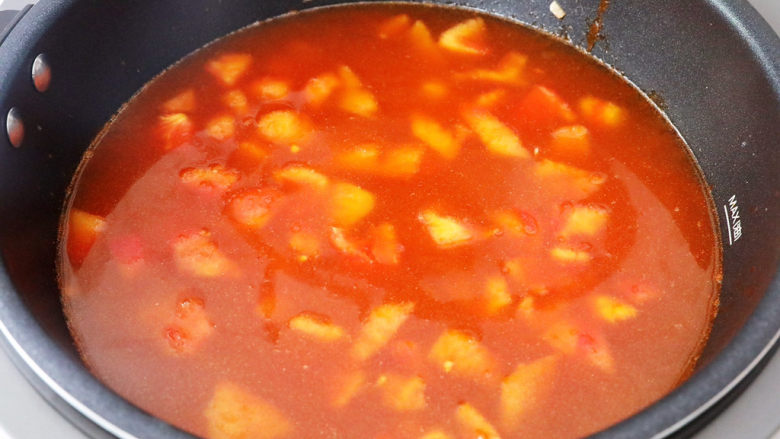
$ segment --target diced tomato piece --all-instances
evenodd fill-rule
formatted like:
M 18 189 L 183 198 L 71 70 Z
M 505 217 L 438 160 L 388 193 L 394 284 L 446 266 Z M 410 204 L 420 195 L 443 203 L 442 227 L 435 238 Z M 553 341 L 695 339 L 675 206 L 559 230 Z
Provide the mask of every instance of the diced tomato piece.
M 474 238 L 474 234 L 471 228 L 461 221 L 453 217 L 441 215 L 432 210 L 426 210 L 421 213 L 418 218 L 425 225 L 428 232 L 435 243 L 441 247 L 446 248 L 455 247 L 469 243 Z
M 285 99 L 289 95 L 290 89 L 288 82 L 277 78 L 267 77 L 253 81 L 250 85 L 250 91 L 253 96 L 259 99 L 266 100 L 280 100 Z
M 457 53 L 468 54 L 482 54 L 487 53 L 487 47 L 485 43 L 486 35 L 486 26 L 484 20 L 480 18 L 474 18 L 459 23 L 443 32 L 439 38 L 439 44 L 446 49 Z
M 414 309 L 414 304 L 410 303 L 388 303 L 373 309 L 365 321 L 355 342 L 352 347 L 351 352 L 352 357 L 358 361 L 364 361 L 370 358 L 385 346 L 392 338 L 407 319 Z
M 492 374 L 494 369 L 494 361 L 490 353 L 478 340 L 458 330 L 448 330 L 441 335 L 431 348 L 428 358 L 445 372 L 477 379 L 485 378 Z
M 217 385 L 213 396 L 204 412 L 207 425 L 208 437 L 212 439 L 279 439 L 291 436 L 294 429 L 289 420 L 273 405 L 251 394 L 232 383 L 225 382 Z
M 395 374 L 386 374 L 381 377 L 377 384 L 382 390 L 383 401 L 386 406 L 400 412 L 405 412 L 416 411 L 424 409 L 427 406 L 425 393 L 426 385 L 424 380 L 418 376 L 407 377 Z
M 565 123 L 572 123 L 575 119 L 575 114 L 571 109 L 568 104 L 553 91 L 546 87 L 537 85 L 536 84 L 520 102 L 518 110 L 520 118 L 527 121 L 532 122 L 542 127 L 548 127 Z
M 456 410 L 455 418 L 466 433 L 466 437 L 484 439 L 499 439 L 501 438 L 495 427 L 471 404 L 465 402 L 459 404 Z
M 258 128 L 261 135 L 273 142 L 285 144 L 295 144 L 303 142 L 311 135 L 312 129 L 309 123 L 302 116 L 295 112 L 290 110 L 277 110 L 265 114 L 258 120 Z
M 399 14 L 388 19 L 379 24 L 378 38 L 387 39 L 399 35 L 404 32 L 409 28 L 411 20 L 407 14 Z
M 227 86 L 233 86 L 248 69 L 252 61 L 252 56 L 248 54 L 232 53 L 230 54 L 224 54 L 210 61 L 206 65 L 206 70 L 217 78 L 223 84 Z
M 522 145 L 521 141 L 514 131 L 494 116 L 485 110 L 472 110 L 464 112 L 463 116 L 471 128 L 479 137 L 488 150 L 496 155 L 503 156 L 521 158 L 530 158 L 530 154 Z
M 446 159 L 452 159 L 457 156 L 461 146 L 452 132 L 444 128 L 435 120 L 426 116 L 416 114 L 412 116 L 411 125 L 411 130 L 414 136 L 423 142 Z
M 394 227 L 391 223 L 383 223 L 373 228 L 371 235 L 371 254 L 378 263 L 389 265 L 395 265 L 399 263 L 401 254 L 403 247 L 399 244 Z
M 188 89 L 163 102 L 162 108 L 165 113 L 183 113 L 192 112 L 196 107 L 196 97 L 193 89 Z
M 183 271 L 195 276 L 210 278 L 230 274 L 235 268 L 233 264 L 219 249 L 216 243 L 213 242 L 209 232 L 204 229 L 198 232 L 180 236 L 173 242 L 173 247 L 176 264 Z
M 227 210 L 230 217 L 239 224 L 253 228 L 262 228 L 271 218 L 273 205 L 281 195 L 277 190 L 267 189 L 250 189 L 239 193 L 232 197 L 228 203 Z
M 67 251 L 71 264 L 77 267 L 81 265 L 86 258 L 97 238 L 106 229 L 106 222 L 104 218 L 100 216 L 88 213 L 79 209 L 71 208 L 68 220 Z
M 181 145 L 189 140 L 192 136 L 194 132 L 194 125 L 188 116 L 183 113 L 173 113 L 160 116 L 158 128 L 158 132 L 163 144 L 164 150 L 171 150 Z
M 189 168 L 183 169 L 180 173 L 180 179 L 184 184 L 194 188 L 224 192 L 237 182 L 240 175 L 237 171 L 226 168 L 220 164 L 213 164 L 207 167 Z
M 501 382 L 501 415 L 503 426 L 509 430 L 515 430 L 522 424 L 524 414 L 531 408 L 540 403 L 545 394 L 549 392 L 552 382 L 552 375 L 557 362 L 557 357 L 551 355 L 525 364 L 518 365 L 512 373 Z
M 354 184 L 339 182 L 332 185 L 330 214 L 334 225 L 341 227 L 348 227 L 354 225 L 365 217 L 373 210 L 375 203 L 375 196 L 371 193 Z

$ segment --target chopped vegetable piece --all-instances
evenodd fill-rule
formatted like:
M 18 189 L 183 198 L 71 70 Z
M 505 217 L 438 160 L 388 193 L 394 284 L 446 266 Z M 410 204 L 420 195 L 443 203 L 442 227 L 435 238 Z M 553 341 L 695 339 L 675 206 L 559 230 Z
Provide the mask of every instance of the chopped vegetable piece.
M 636 317 L 638 312 L 636 308 L 615 298 L 607 296 L 597 296 L 594 302 L 595 308 L 599 316 L 611 323 L 630 319 Z
M 439 337 L 430 350 L 429 359 L 440 367 L 445 372 L 472 378 L 484 378 L 491 374 L 494 368 L 494 362 L 488 350 L 478 341 L 472 337 L 457 330 L 447 330 Z
M 538 232 L 538 227 L 535 218 L 529 214 L 524 212 L 517 212 L 509 210 L 502 210 L 493 214 L 493 221 L 503 230 L 514 236 L 522 236 L 533 235 Z
M 518 281 L 523 281 L 525 278 L 525 271 L 523 267 L 523 262 L 519 259 L 511 259 L 505 262 L 502 267 L 502 272 L 508 276 L 511 280 Z
M 308 103 L 317 106 L 323 103 L 333 92 L 339 84 L 339 79 L 333 73 L 325 73 L 310 79 L 306 84 L 304 88 L 304 94 L 306 97 Z
M 422 84 L 421 89 L 423 96 L 432 99 L 440 99 L 448 94 L 448 90 L 447 86 L 443 83 L 439 81 L 431 80 L 432 81 L 427 81 Z
M 222 55 L 217 58 L 210 61 L 206 64 L 206 70 L 227 86 L 233 86 L 249 67 L 252 61 L 252 56 L 248 54 L 243 54 L 236 53 L 232 54 L 226 54 Z
M 607 343 L 602 337 L 597 338 L 583 332 L 578 338 L 578 348 L 585 353 L 588 362 L 605 372 L 609 373 L 613 373 L 615 370 L 614 360 Z
M 371 259 L 364 251 L 359 248 L 359 246 L 347 237 L 343 229 L 332 227 L 330 237 L 331 242 L 335 248 L 347 255 L 357 256 L 358 258 L 367 262 L 371 262 Z
M 516 367 L 513 373 L 503 380 L 501 386 L 501 414 L 503 426 L 510 430 L 516 430 L 524 421 L 523 416 L 527 410 L 538 405 L 539 401 L 550 388 L 552 375 L 558 359 L 551 355 L 526 364 L 521 364 Z
M 398 177 L 407 177 L 418 174 L 424 152 L 422 148 L 413 146 L 407 146 L 401 147 L 387 151 L 383 156 L 383 160 L 381 164 L 381 174 L 385 176 Z
M 455 416 L 457 421 L 468 433 L 468 438 L 489 439 L 500 439 L 500 435 L 496 429 L 475 407 L 468 403 L 462 403 L 457 406 Z
M 574 206 L 567 215 L 566 220 L 561 233 L 564 237 L 575 235 L 579 235 L 592 236 L 602 230 L 608 219 L 608 214 L 605 209 L 590 205 L 585 206 Z
M 563 322 L 558 322 L 549 327 L 542 337 L 546 341 L 554 348 L 566 354 L 572 354 L 576 349 L 580 334 L 580 331 L 575 327 L 570 324 Z
M 235 130 L 235 120 L 233 116 L 227 115 L 219 116 L 209 121 L 206 126 L 206 133 L 211 137 L 219 141 L 223 141 L 233 137 Z
M 313 234 L 300 231 L 302 232 L 296 232 L 291 235 L 289 242 L 290 246 L 297 255 L 299 261 L 304 262 L 319 256 L 320 248 L 320 240 Z
M 531 90 L 523 99 L 520 104 L 520 112 L 522 117 L 533 122 L 546 126 L 573 122 L 576 116 L 567 103 L 554 92 L 547 87 L 536 85 Z
M 210 233 L 204 229 L 198 232 L 180 236 L 173 243 L 174 256 L 179 269 L 194 276 L 210 278 L 224 275 L 235 269 L 233 263 L 221 252 L 216 244 L 212 241 Z
M 194 126 L 188 115 L 181 113 L 174 113 L 161 116 L 159 124 L 159 132 L 163 142 L 163 146 L 165 150 L 170 150 L 175 148 L 186 142 L 192 137 L 194 130 Z
M 223 96 L 223 101 L 235 114 L 242 115 L 248 112 L 248 100 L 246 96 L 242 91 L 238 90 L 232 90 Z
M 341 108 L 345 111 L 364 117 L 371 117 L 378 111 L 378 104 L 374 95 L 370 91 L 360 88 L 362 89 L 354 89 L 346 90 L 343 95 L 340 104 Z
M 261 135 L 273 142 L 285 144 L 292 144 L 304 142 L 311 134 L 311 128 L 308 122 L 303 119 L 298 113 L 290 110 L 277 110 L 266 114 L 261 117 L 258 123 L 258 128 Z
M 71 208 L 68 220 L 67 252 L 70 262 L 75 266 L 80 266 L 84 261 L 97 238 L 106 229 L 106 223 L 104 218 L 75 208 Z
M 337 408 L 342 408 L 348 405 L 363 389 L 366 384 L 366 377 L 364 372 L 360 370 L 356 370 L 346 375 L 339 381 L 337 390 L 333 399 L 333 405 Z
M 292 425 L 280 411 L 269 403 L 243 390 L 236 385 L 228 382 L 223 382 L 216 386 L 214 395 L 204 413 L 208 427 L 208 436 L 212 439 L 276 439 L 285 437 L 292 433 L 293 429 Z
M 280 180 L 320 190 L 324 189 L 329 186 L 330 181 L 328 177 L 306 166 L 297 164 L 290 164 L 281 169 L 274 172 L 274 177 Z
M 579 263 L 589 262 L 592 258 L 592 256 L 589 252 L 580 250 L 576 250 L 569 248 L 557 246 L 550 250 L 550 254 L 555 260 L 566 263 L 574 262 Z
M 557 152 L 568 155 L 583 156 L 588 154 L 590 150 L 590 146 L 589 133 L 586 127 L 582 125 L 573 125 L 560 128 L 551 133 L 552 140 L 551 147 Z
M 343 65 L 338 68 L 337 72 L 342 83 L 345 88 L 350 89 L 358 89 L 364 87 L 361 81 L 351 68 L 345 65 Z
M 375 260 L 380 264 L 395 265 L 399 263 L 401 254 L 403 247 L 399 244 L 394 227 L 391 223 L 383 223 L 373 228 L 371 234 L 372 238 L 371 253 Z
M 175 316 L 172 322 L 165 328 L 165 336 L 168 342 L 169 348 L 174 352 L 180 354 L 188 354 L 194 352 L 198 345 L 213 332 L 214 326 L 208 318 L 205 310 L 205 306 L 203 300 L 196 298 L 188 298 L 179 302 L 176 307 Z
M 363 144 L 351 149 L 339 153 L 336 158 L 337 162 L 346 168 L 352 170 L 357 170 L 365 172 L 375 172 L 379 166 L 379 156 L 380 152 L 378 146 L 374 144 Z
M 446 248 L 459 246 L 469 243 L 473 238 L 473 233 L 470 228 L 454 217 L 440 215 L 432 210 L 425 210 L 420 214 L 418 218 L 426 227 L 428 232 L 436 244 Z
M 551 190 L 559 188 L 574 197 L 584 198 L 597 190 L 605 182 L 605 177 L 569 165 L 545 159 L 535 164 L 534 172 Z
M 426 116 L 418 115 L 412 115 L 411 128 L 413 135 L 437 152 L 446 159 L 452 159 L 456 157 L 461 147 L 452 132 L 444 128 L 436 121 Z
M 404 412 L 422 410 L 427 406 L 425 394 L 426 384 L 420 376 L 406 377 L 395 374 L 387 374 L 381 384 L 383 401 L 386 406 L 398 411 Z
M 163 102 L 162 109 L 167 113 L 183 113 L 192 112 L 196 107 L 196 97 L 193 89 L 188 89 Z
M 383 21 L 380 25 L 378 35 L 380 39 L 387 39 L 398 35 L 406 31 L 410 25 L 410 17 L 406 14 L 400 14 Z
M 484 110 L 473 110 L 464 112 L 464 117 L 469 125 L 478 135 L 489 151 L 499 155 L 504 156 L 523 158 L 529 158 L 530 154 L 522 145 L 520 140 L 513 130 L 504 124 L 490 113 Z
M 527 56 L 521 54 L 513 51 L 504 56 L 495 69 L 478 69 L 462 74 L 458 74 L 457 77 L 481 81 L 492 82 L 509 85 L 522 85 L 526 82 L 523 76 L 524 69 L 527 63 Z
M 586 96 L 581 99 L 579 103 L 579 108 L 582 115 L 589 120 L 608 127 L 616 127 L 623 121 L 624 117 L 623 109 L 614 103 L 590 96 Z
M 269 77 L 266 77 L 253 81 L 250 86 L 251 94 L 260 99 L 265 100 L 281 100 L 287 98 L 290 91 L 289 84 L 285 81 L 280 79 Z
M 413 303 L 391 303 L 379 306 L 372 311 L 364 323 L 359 335 L 351 350 L 352 357 L 358 361 L 364 361 L 370 358 L 386 345 L 410 315 L 414 308 Z
M 502 89 L 498 89 L 483 93 L 476 97 L 475 106 L 487 108 L 492 106 L 503 99 L 506 95 L 506 91 Z
M 375 202 L 375 198 L 373 194 L 353 184 L 340 182 L 333 185 L 331 196 L 331 217 L 334 225 L 342 227 L 347 227 L 355 224 L 361 220 L 373 210 Z
M 240 175 L 237 171 L 226 168 L 220 164 L 214 164 L 207 167 L 189 168 L 185 169 L 180 172 L 180 178 L 183 183 L 192 187 L 212 190 L 225 191 L 238 181 Z
M 249 141 L 243 141 L 239 143 L 237 151 L 236 150 L 237 155 L 241 161 L 246 161 L 256 165 L 265 162 L 270 154 L 268 150 L 262 147 L 257 143 Z
M 450 435 L 440 430 L 435 430 L 433 431 L 425 434 L 418 439 L 454 439 Z
M 518 305 L 518 312 L 526 317 L 530 317 L 534 312 L 535 308 L 534 301 L 534 297 L 530 296 L 526 296 L 520 301 Z
M 278 199 L 280 194 L 274 190 L 268 189 L 249 189 L 236 195 L 229 201 L 227 210 L 231 218 L 239 224 L 253 228 L 261 228 L 270 220 L 272 213 L 272 205 Z
M 484 299 L 486 308 L 488 314 L 495 314 L 501 312 L 506 307 L 512 303 L 512 296 L 510 295 L 508 285 L 503 276 L 490 276 L 486 282 Z
M 430 50 L 436 47 L 436 44 L 427 25 L 422 20 L 416 20 L 410 30 L 410 36 L 413 43 L 418 48 L 426 50 Z
M 333 342 L 341 339 L 346 335 L 344 330 L 340 326 L 336 325 L 325 318 L 309 313 L 304 313 L 293 317 L 288 323 L 289 328 L 320 341 L 327 342 Z
M 486 35 L 486 26 L 484 21 L 480 18 L 474 18 L 462 22 L 444 31 L 440 36 L 438 41 L 441 46 L 451 51 L 466 54 L 483 54 L 488 51 L 484 42 Z

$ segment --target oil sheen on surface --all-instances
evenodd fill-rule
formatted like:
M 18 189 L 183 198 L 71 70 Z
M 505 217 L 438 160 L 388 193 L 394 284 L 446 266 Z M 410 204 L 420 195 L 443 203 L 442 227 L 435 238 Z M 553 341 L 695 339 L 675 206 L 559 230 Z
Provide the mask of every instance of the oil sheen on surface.
M 719 252 L 703 187 L 680 139 L 638 92 L 574 49 L 516 25 L 462 11 L 387 5 L 340 8 L 295 15 L 234 34 L 191 56 L 144 88 L 103 134 L 78 176 L 65 224 L 60 268 L 66 314 L 85 361 L 101 380 L 144 410 L 196 434 L 216 439 L 349 438 L 571 438 L 597 431 L 638 411 L 673 389 L 690 371 L 715 313 Z

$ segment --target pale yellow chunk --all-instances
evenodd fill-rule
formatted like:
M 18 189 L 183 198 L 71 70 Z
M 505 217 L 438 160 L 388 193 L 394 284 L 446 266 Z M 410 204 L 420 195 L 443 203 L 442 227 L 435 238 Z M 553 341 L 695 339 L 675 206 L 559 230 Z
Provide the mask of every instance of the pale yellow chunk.
M 212 189 L 223 191 L 228 189 L 239 180 L 240 175 L 238 171 L 226 168 L 218 163 L 207 167 L 188 168 L 180 172 L 180 179 L 185 184 L 195 188 Z
M 271 404 L 245 391 L 233 383 L 222 383 L 217 385 L 213 396 L 204 413 L 207 423 L 209 439 L 276 439 L 287 437 L 291 434 L 293 429 L 292 425 L 282 413 Z
M 428 358 L 437 365 L 445 372 L 472 378 L 482 378 L 492 373 L 494 362 L 489 352 L 479 341 L 468 335 L 457 330 L 448 330 L 439 337 L 430 350 Z
M 424 152 L 420 147 L 409 146 L 407 147 L 401 147 L 387 151 L 384 155 L 381 165 L 381 174 L 390 177 L 409 177 L 419 172 Z
M 374 94 L 365 89 L 361 88 L 359 89 L 350 89 L 345 91 L 341 99 L 340 106 L 342 110 L 364 117 L 371 117 L 375 115 L 378 109 L 378 104 Z
M 631 305 L 609 296 L 597 296 L 594 301 L 595 308 L 598 315 L 608 322 L 613 323 L 634 318 L 638 313 L 637 309 Z
M 421 213 L 418 218 L 426 227 L 427 230 L 434 242 L 441 247 L 454 247 L 466 244 L 473 239 L 473 233 L 470 228 L 454 217 L 440 215 L 432 210 L 426 210 Z
M 495 314 L 501 312 L 504 308 L 512 303 L 512 297 L 509 291 L 508 285 L 503 276 L 497 275 L 488 278 L 485 288 L 485 293 L 484 297 L 486 309 L 489 314 Z
M 500 435 L 496 429 L 475 407 L 468 403 L 460 403 L 456 410 L 455 417 L 457 421 L 467 432 L 469 438 L 482 439 L 500 439 Z
M 572 125 L 559 128 L 551 133 L 552 138 L 551 147 L 556 151 L 565 154 L 581 156 L 589 154 L 590 148 L 589 131 L 584 125 Z
M 502 380 L 500 402 L 502 425 L 509 430 L 516 430 L 524 421 L 523 417 L 526 412 L 539 404 L 551 387 L 551 380 L 557 361 L 556 356 L 547 356 L 530 363 L 518 365 L 512 374 Z
M 551 257 L 560 262 L 567 263 L 583 263 L 588 262 L 592 259 L 592 255 L 588 252 L 559 246 L 550 250 Z
M 493 214 L 492 218 L 496 225 L 513 236 L 525 236 L 529 234 L 527 230 L 528 226 L 518 214 L 508 210 L 500 210 Z
M 281 169 L 274 172 L 274 176 L 276 179 L 304 186 L 306 186 L 320 190 L 324 189 L 328 186 L 330 181 L 328 177 L 312 169 L 302 165 L 292 164 L 294 165 L 288 165 Z
M 350 67 L 343 65 L 337 69 L 338 75 L 344 87 L 349 89 L 350 88 L 354 89 L 363 87 L 363 83 Z
M 237 114 L 245 114 L 248 110 L 248 100 L 246 96 L 242 91 L 238 90 L 231 90 L 223 96 L 222 101 L 226 105 Z
M 499 155 L 504 156 L 523 158 L 530 158 L 530 153 L 523 147 L 519 138 L 512 129 L 505 125 L 498 119 L 487 111 L 470 111 L 464 112 L 464 117 L 471 128 L 478 136 L 489 151 Z
M 434 430 L 434 431 L 427 433 L 422 436 L 419 437 L 419 439 L 453 439 L 453 437 L 446 433 L 440 430 Z
M 586 196 L 597 190 L 604 183 L 605 178 L 596 174 L 568 165 L 547 159 L 545 159 L 535 164 L 534 172 L 536 176 L 552 185 L 558 185 L 572 190 L 578 192 L 580 196 Z
M 338 380 L 337 389 L 333 399 L 333 405 L 337 408 L 342 408 L 346 406 L 362 391 L 366 384 L 366 377 L 364 371 L 358 370 L 349 373 L 340 379 Z
M 502 89 L 497 89 L 489 92 L 481 93 L 483 94 L 478 95 L 474 102 L 476 106 L 481 107 L 487 108 L 493 106 L 504 98 L 506 94 L 506 91 Z
M 372 229 L 371 234 L 371 253 L 373 257 L 378 263 L 388 265 L 395 265 L 399 263 L 402 249 L 402 246 L 399 244 L 395 228 L 391 223 L 382 223 Z
M 301 231 L 292 234 L 289 241 L 290 248 L 298 255 L 298 261 L 303 262 L 318 257 L 320 252 L 320 241 L 318 237 L 310 233 Z
M 526 296 L 520 301 L 518 305 L 517 310 L 522 316 L 529 317 L 534 314 L 535 306 L 534 301 L 535 303 L 534 297 L 530 296 Z
M 304 87 L 304 94 L 308 103 L 315 106 L 320 105 L 327 100 L 327 99 L 339 85 L 340 83 L 339 79 L 333 73 L 324 73 L 309 80 Z
M 443 32 L 440 36 L 438 42 L 444 48 L 454 52 L 466 54 L 482 54 L 486 52 L 483 42 L 486 31 L 485 21 L 480 18 L 473 18 L 457 24 Z
M 431 99 L 440 99 L 448 94 L 448 89 L 446 85 L 439 81 L 432 80 L 425 82 L 421 85 L 421 92 L 424 97 Z
M 397 35 L 405 31 L 409 27 L 410 17 L 406 14 L 399 14 L 388 19 L 379 24 L 378 38 L 387 39 Z
M 179 269 L 193 275 L 200 277 L 215 277 L 227 274 L 235 268 L 232 262 L 220 251 L 218 247 L 211 239 L 209 232 L 202 230 L 202 231 L 179 237 L 173 244 L 174 257 Z
M 456 157 L 459 151 L 461 146 L 451 131 L 444 128 L 436 121 L 426 116 L 418 115 L 412 115 L 411 128 L 413 135 L 437 152 L 443 157 L 447 159 L 452 159 Z
M 420 49 L 429 50 L 435 47 L 435 42 L 427 25 L 420 20 L 416 20 L 410 30 L 410 37 L 413 44 Z
M 219 116 L 209 121 L 206 126 L 206 133 L 211 137 L 217 140 L 222 141 L 232 138 L 235 132 L 235 117 L 228 115 L 222 115 L 224 116 Z
M 181 113 L 194 111 L 196 107 L 196 98 L 194 90 L 188 89 L 165 101 L 162 106 L 165 113 Z
M 345 336 L 345 332 L 340 326 L 313 315 L 304 313 L 293 317 L 288 323 L 288 327 L 293 330 L 317 340 L 325 342 L 332 342 L 340 340 Z
M 382 397 L 384 404 L 388 407 L 401 412 L 415 411 L 424 409 L 427 406 L 425 394 L 426 385 L 423 379 L 419 376 L 409 377 L 402 376 L 395 374 L 387 374 L 380 379 L 382 391 Z
M 373 210 L 375 203 L 375 197 L 372 193 L 365 190 L 356 185 L 349 183 L 337 183 L 333 185 L 331 195 L 331 206 L 330 213 L 333 224 L 342 227 L 347 227 L 355 224 L 361 220 Z
M 293 144 L 305 141 L 311 133 L 311 128 L 308 122 L 295 112 L 290 110 L 278 110 L 267 113 L 258 120 L 258 128 L 261 135 L 273 142 L 288 144 Z
M 491 82 L 515 86 L 524 84 L 525 82 L 523 75 L 524 70 L 527 63 L 527 56 L 521 54 L 516 52 L 509 52 L 499 63 L 495 69 L 479 69 L 457 76 L 473 80 Z
M 270 77 L 266 77 L 254 81 L 250 86 L 251 93 L 257 98 L 265 100 L 278 100 L 285 99 L 288 95 L 290 91 L 290 87 L 287 81 Z
M 374 144 L 363 144 L 348 150 L 338 153 L 336 157 L 336 162 L 347 169 L 365 172 L 375 172 L 379 166 L 379 162 L 380 150 L 378 146 Z
M 355 256 L 365 261 L 371 261 L 371 258 L 363 251 L 358 247 L 359 246 L 347 237 L 344 230 L 336 227 L 332 227 L 330 237 L 331 244 L 337 249 L 345 254 Z
M 579 103 L 579 108 L 582 115 L 589 120 L 608 127 L 615 127 L 621 124 L 624 118 L 624 110 L 619 106 L 611 101 L 607 101 L 591 96 L 586 96 L 581 99 Z
M 568 214 L 564 225 L 561 234 L 565 237 L 576 235 L 592 236 L 602 230 L 608 219 L 608 214 L 606 210 L 595 206 L 574 206 Z
M 364 361 L 370 358 L 385 346 L 395 334 L 401 326 L 408 318 L 414 308 L 414 304 L 410 303 L 391 304 L 382 305 L 374 309 L 369 315 L 360 331 L 358 337 L 351 350 L 352 357 L 358 361 Z
M 206 65 L 206 70 L 227 86 L 233 86 L 238 80 L 248 69 L 252 61 L 252 56 L 248 54 L 232 53 L 222 55 L 210 61 Z

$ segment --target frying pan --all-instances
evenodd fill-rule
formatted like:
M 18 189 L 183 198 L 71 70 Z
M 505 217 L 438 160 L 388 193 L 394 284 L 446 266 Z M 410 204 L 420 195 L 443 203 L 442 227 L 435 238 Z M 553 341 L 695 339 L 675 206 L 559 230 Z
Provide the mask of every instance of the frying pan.
M 291 11 L 346 2 L 342 0 L 176 0 L 156 1 L 110 0 L 43 0 L 21 16 L 0 40 L 0 121 L 12 110 L 10 131 L 0 137 L 0 342 L 32 383 L 65 416 L 93 437 L 187 438 L 191 436 L 139 410 L 110 391 L 89 374 L 78 357 L 62 316 L 54 268 L 58 220 L 68 185 L 86 147 L 101 128 L 132 94 L 163 69 L 211 40 L 256 21 Z M 598 434 L 597 438 L 686 437 L 719 412 L 747 383 L 773 353 L 780 335 L 780 229 L 780 196 L 778 152 L 780 145 L 780 39 L 745 1 L 709 0 L 624 0 L 612 2 L 601 15 L 598 0 L 559 0 L 567 14 L 561 21 L 548 12 L 549 0 L 435 0 L 430 2 L 474 8 L 534 26 L 554 35 L 567 36 L 575 46 L 586 47 L 588 27 L 600 16 L 604 27 L 592 53 L 652 96 L 686 140 L 710 187 L 724 250 L 721 307 L 708 342 L 693 376 L 671 394 L 634 416 Z M 36 72 L 50 73 L 48 85 L 39 75 L 33 82 L 31 70 L 37 55 Z

